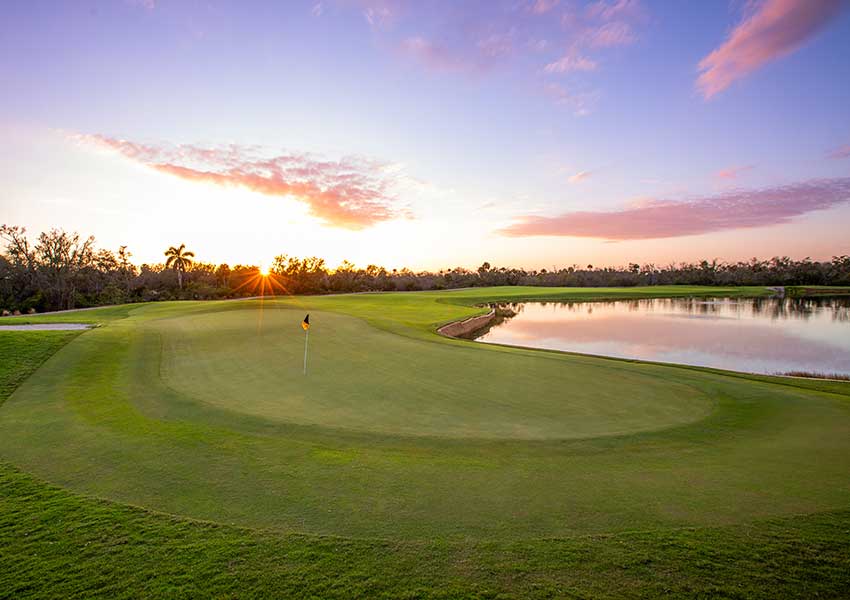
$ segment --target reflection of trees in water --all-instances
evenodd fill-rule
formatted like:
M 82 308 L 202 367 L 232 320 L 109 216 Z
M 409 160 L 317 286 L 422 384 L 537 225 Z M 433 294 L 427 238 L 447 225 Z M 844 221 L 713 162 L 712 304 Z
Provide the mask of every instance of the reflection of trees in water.
M 771 299 L 764 310 L 773 320 L 808 320 L 819 314 L 828 314 L 833 321 L 844 322 L 850 321 L 850 298 L 842 297 L 813 297 L 809 298 L 795 298 Z
M 495 309 L 497 314 L 501 311 L 511 311 L 514 315 L 523 312 L 525 309 L 525 305 L 530 303 L 510 302 L 501 302 L 499 303 L 493 303 L 489 304 L 490 308 Z
M 484 325 L 484 326 L 456 337 L 468 339 L 476 339 L 484 336 L 492 329 L 501 325 L 512 319 L 525 309 L 524 303 L 490 303 L 490 308 L 494 310 L 494 318 Z
M 800 299 L 814 308 L 823 310 L 827 310 L 831 312 L 832 320 L 840 322 L 846 322 L 850 321 L 850 298 L 846 297 L 814 297 L 816 298 Z
M 668 313 L 697 316 L 726 316 L 737 318 L 744 316 L 768 318 L 772 320 L 799 320 L 806 321 L 819 314 L 828 314 L 831 320 L 838 322 L 850 322 L 850 297 L 845 296 L 825 297 L 789 297 L 783 298 L 767 297 L 745 298 L 698 298 L 694 297 L 670 298 L 581 301 L 504 302 L 491 304 L 493 308 L 503 308 L 512 312 L 512 316 L 524 312 L 526 305 L 533 304 L 576 313 L 593 314 L 594 307 L 600 307 L 611 311 L 624 310 L 630 313 Z

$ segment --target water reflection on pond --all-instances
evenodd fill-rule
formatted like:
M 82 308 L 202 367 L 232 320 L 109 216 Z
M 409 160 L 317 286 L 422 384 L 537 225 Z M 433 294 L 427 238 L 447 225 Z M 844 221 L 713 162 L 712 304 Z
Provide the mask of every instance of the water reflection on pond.
M 482 342 L 551 349 L 624 358 L 705 366 L 757 373 L 811 372 L 850 375 L 850 297 L 799 299 L 781 298 L 737 299 L 724 298 L 704 299 L 650 299 L 606 302 L 540 303 L 503 304 L 499 306 L 517 313 L 493 327 L 477 339 Z

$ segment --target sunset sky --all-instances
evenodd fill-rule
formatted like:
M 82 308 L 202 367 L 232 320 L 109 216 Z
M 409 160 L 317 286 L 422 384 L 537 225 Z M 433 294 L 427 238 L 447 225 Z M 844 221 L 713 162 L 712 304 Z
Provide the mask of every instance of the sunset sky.
M 13 0 L 0 8 L 0 222 L 25 226 L 32 233 L 55 227 L 96 235 L 100 247 L 129 246 L 135 262 L 161 262 L 165 247 L 185 242 L 203 262 L 268 264 L 275 254 L 324 256 L 332 267 L 342 261 L 419 269 L 493 264 L 537 268 L 576 264 L 615 265 L 717 258 L 727 260 L 784 255 L 822 259 L 850 251 L 850 2 L 839 0 L 725 0 L 692 2 L 637 0 L 486 0 L 480 1 L 348 0 L 243 2 L 216 0 L 118 0 L 50 2 Z

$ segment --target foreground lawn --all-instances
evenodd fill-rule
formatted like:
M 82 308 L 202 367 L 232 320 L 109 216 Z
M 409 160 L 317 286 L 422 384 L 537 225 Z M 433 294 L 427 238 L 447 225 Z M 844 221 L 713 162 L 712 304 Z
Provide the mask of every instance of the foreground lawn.
M 181 519 L 74 495 L 45 484 L 8 466 L 0 466 L 0 598 L 196 598 L 200 597 L 237 598 L 565 598 L 692 597 L 737 598 L 844 598 L 850 585 L 850 511 L 772 520 L 733 527 L 673 530 L 508 543 L 458 542 L 396 542 L 308 536 L 251 530 Z
M 436 293 L 363 295 L 240 302 L 159 304 L 79 313 L 104 326 L 85 333 L 0 332 L 0 388 L 7 393 L 57 347 L 73 338 L 0 406 L 0 457 L 9 462 L 0 471 L 0 588 L 14 597 L 33 595 L 178 595 L 263 596 L 520 597 L 688 595 L 837 597 L 850 586 L 850 385 L 735 376 L 717 372 L 480 345 L 433 336 L 435 326 L 479 311 L 472 304 L 488 299 L 545 297 L 588 298 L 604 291 L 509 288 Z M 311 371 L 306 379 L 301 372 L 302 334 L 298 325 L 305 311 L 311 311 Z M 603 290 L 636 298 L 654 292 L 726 295 L 711 289 Z

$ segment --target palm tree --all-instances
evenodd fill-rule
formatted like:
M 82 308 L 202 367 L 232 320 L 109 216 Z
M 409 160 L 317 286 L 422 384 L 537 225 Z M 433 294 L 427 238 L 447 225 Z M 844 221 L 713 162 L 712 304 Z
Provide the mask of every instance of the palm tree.
M 167 257 L 166 268 L 173 268 L 177 274 L 179 287 L 182 291 L 183 274 L 192 263 L 192 258 L 194 258 L 194 253 L 190 251 L 185 251 L 185 244 L 182 244 L 178 247 L 171 246 L 164 254 Z

